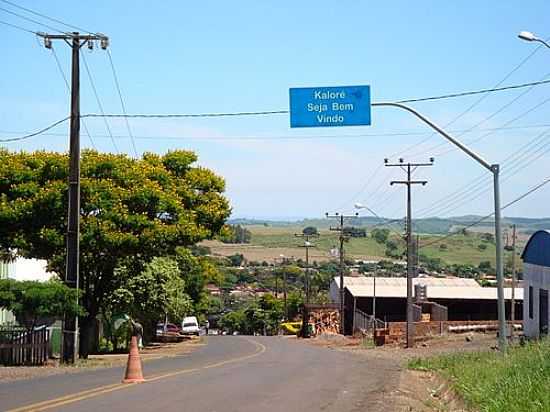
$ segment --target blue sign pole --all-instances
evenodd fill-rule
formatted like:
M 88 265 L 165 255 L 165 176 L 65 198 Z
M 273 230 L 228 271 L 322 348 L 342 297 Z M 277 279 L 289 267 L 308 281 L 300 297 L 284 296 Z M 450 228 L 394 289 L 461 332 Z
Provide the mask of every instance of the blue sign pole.
M 340 87 L 289 88 L 290 105 L 290 124 L 291 128 L 300 127 L 327 127 L 371 125 L 371 119 L 370 86 L 343 86 Z

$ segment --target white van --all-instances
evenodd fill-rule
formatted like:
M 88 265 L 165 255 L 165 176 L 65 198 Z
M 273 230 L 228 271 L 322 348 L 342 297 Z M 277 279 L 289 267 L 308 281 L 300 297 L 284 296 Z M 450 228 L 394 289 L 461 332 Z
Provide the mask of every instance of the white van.
M 181 333 L 185 335 L 194 335 L 199 336 L 200 329 L 199 327 L 197 318 L 193 316 L 189 316 L 191 317 L 185 317 L 182 322 L 182 326 Z

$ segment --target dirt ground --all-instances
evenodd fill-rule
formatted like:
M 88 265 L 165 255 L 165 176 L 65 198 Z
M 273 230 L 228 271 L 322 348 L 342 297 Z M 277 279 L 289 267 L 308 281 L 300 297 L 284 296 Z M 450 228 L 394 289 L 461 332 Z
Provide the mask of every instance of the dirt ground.
M 395 364 L 401 369 L 400 380 L 395 389 L 389 392 L 386 402 L 393 404 L 393 410 L 397 412 L 432 412 L 436 411 L 457 412 L 463 412 L 467 410 L 460 398 L 456 396 L 443 379 L 435 373 L 407 370 L 407 362 L 411 359 L 419 357 L 423 358 L 451 352 L 494 350 L 496 343 L 496 338 L 495 334 L 469 333 L 444 336 L 438 336 L 424 342 L 418 343 L 415 348 L 407 349 L 397 345 L 388 345 L 380 347 L 375 347 L 358 338 L 344 338 L 339 335 L 326 335 L 307 341 L 308 344 L 318 345 L 338 350 L 352 351 L 361 356 L 366 356 L 370 358 L 384 359 Z
M 27 367 L 23 366 L 11 367 L 0 366 L 0 383 L 9 381 L 49 376 L 57 374 L 74 373 L 82 372 L 94 369 L 124 365 L 127 360 L 128 354 L 103 354 L 99 355 L 90 355 L 87 360 L 82 359 L 77 361 L 75 365 L 68 366 L 60 365 L 58 360 L 51 360 L 48 365 L 39 367 Z M 153 344 L 144 348 L 140 351 L 140 355 L 143 362 L 165 357 L 176 356 L 188 353 L 192 351 L 203 344 L 201 338 L 194 338 L 178 343 L 173 343 Z
M 221 242 L 213 240 L 210 240 L 199 243 L 203 246 L 209 247 L 214 256 L 222 256 L 226 257 L 236 254 L 243 254 L 247 261 L 275 263 L 282 255 L 289 258 L 303 258 L 304 253 L 303 248 L 275 247 L 269 247 L 253 245 L 239 244 L 225 244 Z M 311 250 L 309 259 L 321 262 L 330 260 L 331 258 L 328 254 L 321 251 Z

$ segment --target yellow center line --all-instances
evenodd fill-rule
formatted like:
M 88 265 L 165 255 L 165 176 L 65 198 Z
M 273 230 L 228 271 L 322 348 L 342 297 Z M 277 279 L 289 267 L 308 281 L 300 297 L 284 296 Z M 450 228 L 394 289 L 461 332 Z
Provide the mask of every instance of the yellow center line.
M 7 412 L 38 412 L 58 407 L 90 398 L 122 389 L 131 387 L 137 384 L 130 384 L 116 383 L 83 391 L 57 398 L 28 405 L 6 411 Z M 203 370 L 222 366 L 228 364 L 243 361 L 258 356 L 266 351 L 266 346 L 254 340 L 247 338 L 243 338 L 256 346 L 256 351 L 252 354 L 234 358 L 212 364 L 208 364 L 202 367 L 189 369 L 184 369 L 164 374 L 153 376 L 147 379 L 144 384 L 175 376 L 186 374 Z

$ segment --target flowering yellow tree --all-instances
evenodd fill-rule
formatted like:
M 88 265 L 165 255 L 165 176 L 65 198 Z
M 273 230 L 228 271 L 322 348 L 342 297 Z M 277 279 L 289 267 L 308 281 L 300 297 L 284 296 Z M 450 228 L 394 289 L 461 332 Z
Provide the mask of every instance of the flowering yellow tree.
M 126 280 L 114 270 L 120 265 L 137 268 L 157 256 L 173 255 L 178 247 L 185 247 L 218 234 L 230 212 L 228 202 L 223 195 L 225 184 L 223 179 L 209 170 L 195 165 L 197 155 L 188 151 L 173 151 L 164 155 L 146 154 L 140 159 L 134 159 L 129 156 L 83 151 L 81 163 L 80 284 L 83 291 L 82 303 L 87 313 L 81 320 L 81 356 L 86 356 L 89 348 L 91 326 L 109 294 L 120 287 Z M 0 253 L 8 257 L 21 256 L 48 260 L 49 268 L 63 277 L 65 272 L 65 242 L 67 211 L 68 158 L 66 154 L 42 151 L 31 153 L 0 150 Z

